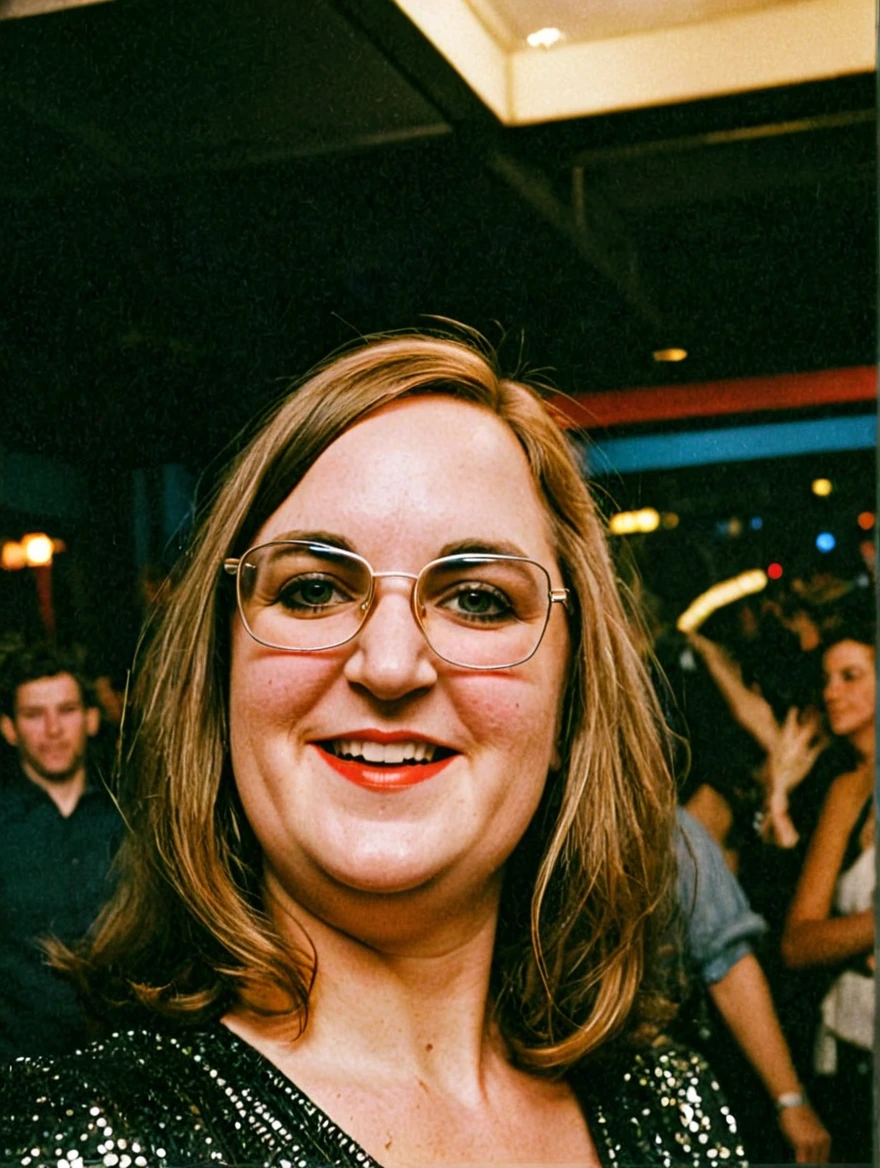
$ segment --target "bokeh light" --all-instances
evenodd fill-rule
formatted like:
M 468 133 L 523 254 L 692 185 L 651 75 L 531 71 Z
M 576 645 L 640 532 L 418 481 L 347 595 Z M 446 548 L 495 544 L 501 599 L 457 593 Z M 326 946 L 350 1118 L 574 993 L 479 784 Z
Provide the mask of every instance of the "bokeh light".
M 45 533 L 31 533 L 23 536 L 21 542 L 28 566 L 43 566 L 51 564 L 54 552 L 52 540 Z
M 27 565 L 27 560 L 24 549 L 20 543 L 16 541 L 5 541 L 0 550 L 0 565 L 5 570 L 18 570 L 23 568 Z

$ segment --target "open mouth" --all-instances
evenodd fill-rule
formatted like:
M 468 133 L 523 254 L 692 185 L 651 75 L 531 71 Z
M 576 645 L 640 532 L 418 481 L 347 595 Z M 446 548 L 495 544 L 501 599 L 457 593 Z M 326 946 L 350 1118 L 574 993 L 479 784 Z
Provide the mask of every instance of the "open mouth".
M 324 740 L 319 745 L 330 754 L 337 758 L 349 761 L 364 763 L 374 766 L 419 766 L 439 762 L 454 755 L 454 751 L 426 741 L 404 741 L 384 744 L 371 741 L 363 741 L 351 739 Z

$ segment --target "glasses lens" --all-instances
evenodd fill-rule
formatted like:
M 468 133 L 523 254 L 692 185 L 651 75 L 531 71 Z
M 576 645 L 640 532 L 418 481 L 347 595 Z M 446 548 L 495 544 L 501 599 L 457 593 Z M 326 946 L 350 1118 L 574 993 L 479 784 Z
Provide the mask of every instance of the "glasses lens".
M 239 569 L 239 594 L 242 617 L 251 635 L 263 644 L 275 647 L 303 651 L 327 648 L 344 642 L 356 634 L 362 622 L 371 588 L 371 576 L 367 565 L 356 556 L 341 550 L 317 544 L 289 541 L 268 544 L 252 549 L 243 557 Z
M 498 668 L 516 664 L 530 657 L 539 644 L 548 620 L 550 605 L 550 582 L 547 572 L 535 562 L 509 557 L 463 555 L 441 559 L 427 566 L 419 580 L 416 602 L 425 633 L 436 653 L 448 661 L 469 667 Z

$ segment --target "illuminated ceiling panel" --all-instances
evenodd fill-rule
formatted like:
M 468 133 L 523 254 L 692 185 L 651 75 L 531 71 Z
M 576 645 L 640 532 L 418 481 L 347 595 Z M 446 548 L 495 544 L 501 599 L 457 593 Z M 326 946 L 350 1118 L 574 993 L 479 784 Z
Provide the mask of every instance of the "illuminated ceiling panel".
M 505 125 L 520 125 L 691 100 L 869 72 L 875 68 L 875 0 L 793 0 L 767 4 L 754 0 L 616 0 L 588 5 L 581 0 L 394 0 Z M 557 28 L 562 35 L 550 48 L 530 47 L 525 38 L 542 28 Z
M 107 0 L 0 0 L 0 20 L 42 15 L 47 13 L 107 2 Z
M 582 0 L 466 0 L 468 5 L 497 36 L 505 38 L 507 49 L 525 48 L 529 34 L 546 27 L 559 28 L 567 42 L 587 42 L 599 39 L 651 32 L 670 27 L 691 25 L 773 7 L 796 7 L 800 0 L 776 0 L 776 4 L 768 4 L 767 0 L 604 0 L 600 3 L 586 3 Z

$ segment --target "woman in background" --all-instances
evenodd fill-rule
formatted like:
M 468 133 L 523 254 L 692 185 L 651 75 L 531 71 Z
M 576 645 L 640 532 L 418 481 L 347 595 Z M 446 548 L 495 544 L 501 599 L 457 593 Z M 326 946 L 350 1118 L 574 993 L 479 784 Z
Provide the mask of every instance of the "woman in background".
M 874 625 L 861 627 L 841 625 L 823 651 L 824 704 L 831 733 L 847 739 L 857 753 L 856 767 L 836 778 L 829 789 L 789 913 L 782 944 L 783 956 L 791 967 L 827 966 L 838 974 L 822 1003 L 815 1062 L 816 1104 L 832 1131 L 835 1160 L 840 1163 L 872 1163 L 872 1087 L 874 1016 L 875 864 L 874 842 L 875 724 L 876 675 Z

